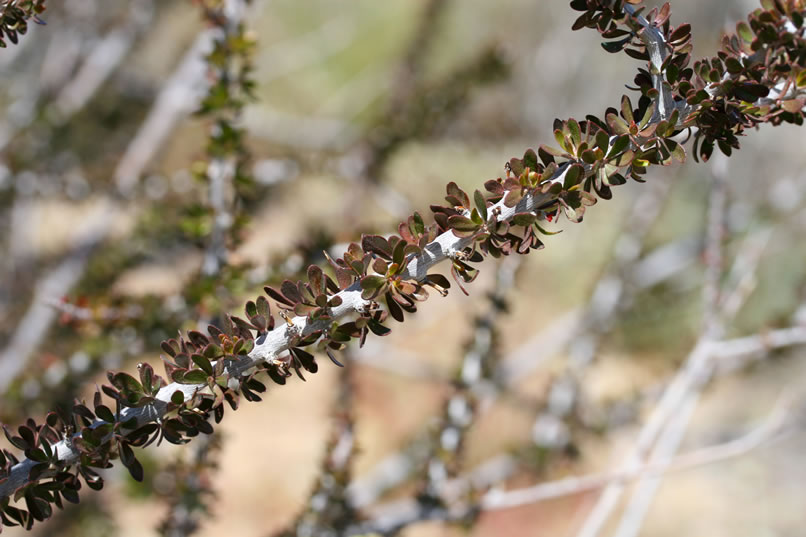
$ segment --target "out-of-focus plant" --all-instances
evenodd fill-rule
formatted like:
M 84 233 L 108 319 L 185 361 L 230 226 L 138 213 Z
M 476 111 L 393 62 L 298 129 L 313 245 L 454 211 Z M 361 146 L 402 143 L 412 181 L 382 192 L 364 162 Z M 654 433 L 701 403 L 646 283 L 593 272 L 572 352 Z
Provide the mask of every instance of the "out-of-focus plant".
M 305 509 L 297 517 L 287 530 L 277 533 L 275 537 L 335 537 L 343 534 L 361 517 L 349 498 L 348 489 L 352 476 L 352 464 L 356 455 L 355 420 L 353 404 L 354 396 L 353 380 L 348 372 L 340 377 L 339 391 L 334 406 L 332 421 L 333 427 L 325 446 L 325 453 L 320 470 Z
M 452 182 L 447 185 L 446 205 L 432 205 L 433 221 L 415 212 L 391 236 L 365 235 L 338 259 L 328 258 L 329 267 L 309 266 L 305 281 L 285 281 L 245 305 L 245 318 L 229 316 L 218 326 L 209 326 L 207 335 L 195 330 L 163 342 L 165 377 L 147 363 L 139 363 L 137 377 L 123 371 L 109 371 L 109 383 L 98 389 L 91 401 L 50 413 L 43 424 L 29 419 L 15 431 L 5 428 L 7 439 L 24 454 L 22 458 L 5 449 L 0 458 L 0 493 L 3 523 L 31 527 L 34 520 L 45 520 L 64 500 L 76 502 L 82 484 L 98 490 L 104 484 L 96 469 L 109 467 L 118 458 L 136 479 L 143 479 L 143 469 L 132 450 L 164 441 L 185 444 L 223 419 L 227 405 L 235 411 L 242 400 L 260 401 L 267 377 L 277 385 L 319 370 L 312 348 L 317 348 L 339 364 L 337 353 L 353 340 L 363 343 L 369 335 L 388 335 L 388 318 L 403 322 L 433 290 L 444 296 L 451 284 L 446 277 L 428 270 L 442 261 L 450 262 L 452 275 L 461 289 L 478 275 L 477 264 L 485 259 L 543 248 L 547 223 L 564 217 L 580 223 L 588 206 L 613 196 L 612 189 L 631 178 L 642 183 L 649 167 L 685 161 L 684 134 L 691 134 L 695 159 L 708 160 L 717 146 L 728 157 L 739 145 L 738 137 L 759 124 L 803 123 L 806 100 L 804 2 L 766 0 L 724 40 L 717 56 L 692 63 L 690 25 L 671 26 L 669 4 L 646 13 L 639 0 L 573 0 L 571 7 L 582 12 L 573 27 L 598 29 L 609 52 L 623 52 L 645 63 L 634 79 L 637 102 L 624 95 L 619 109 L 608 108 L 603 115 L 554 122 L 556 147 L 542 146 L 506 163 L 506 176 L 488 181 L 471 195 Z M 238 138 L 222 130 L 224 146 Z
M 254 99 L 253 60 L 256 37 L 245 28 L 240 12 L 247 8 L 248 1 L 203 0 L 199 2 L 207 23 L 219 30 L 220 35 L 214 39 L 213 48 L 205 58 L 209 67 L 210 87 L 197 112 L 198 116 L 210 118 L 213 123 L 206 150 L 207 159 L 193 164 L 193 173 L 206 185 L 207 193 L 205 203 L 188 208 L 182 226 L 190 234 L 207 245 L 202 271 L 207 276 L 217 274 L 227 262 L 227 252 L 238 231 L 246 222 L 246 215 L 234 208 L 239 201 L 238 194 L 254 185 L 249 169 L 250 157 L 244 139 L 244 129 L 239 123 L 244 106 Z

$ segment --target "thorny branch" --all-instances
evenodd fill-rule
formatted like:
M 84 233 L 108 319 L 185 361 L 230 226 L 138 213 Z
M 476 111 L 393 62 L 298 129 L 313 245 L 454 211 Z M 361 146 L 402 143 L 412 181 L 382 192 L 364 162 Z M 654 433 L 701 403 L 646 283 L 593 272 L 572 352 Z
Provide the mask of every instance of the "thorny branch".
M 280 290 L 266 290 L 283 307 L 281 324 L 275 327 L 265 296 L 247 304 L 248 321 L 229 318 L 228 327 L 209 329 L 222 347 L 195 331 L 186 340 L 166 342 L 163 347 L 176 362 L 165 365 L 171 384 L 167 384 L 146 364 L 140 364 L 141 382 L 124 373 L 109 373 L 113 386 L 104 386 L 104 392 L 117 401 L 113 413 L 97 393 L 94 412 L 78 404 L 69 417 L 50 416 L 46 427 L 30 420 L 11 441 L 27 453 L 23 461 L 4 451 L 6 474 L 0 489 L 5 514 L 30 527 L 33 518 L 41 520 L 50 516 L 50 501 L 61 505 L 61 496 L 76 498 L 78 476 L 61 471 L 81 461 L 76 469 L 89 485 L 99 486 L 100 479 L 90 466 L 108 467 L 111 458 L 119 456 L 135 478 L 143 471 L 130 449 L 164 436 L 181 443 L 212 428 L 206 421 L 213 411 L 220 420 L 225 399 L 235 408 L 240 395 L 252 400 L 266 387 L 252 377 L 258 367 L 266 370 L 274 381 L 283 384 L 291 369 L 317 370 L 312 355 L 298 348 L 321 339 L 324 346 L 339 350 L 346 340 L 389 332 L 382 323 L 387 314 L 402 321 L 404 311 L 415 312 L 415 301 L 423 300 L 425 284 L 443 292 L 449 283 L 427 270 L 448 259 L 458 283 L 472 281 L 477 271 L 469 263 L 484 259 L 480 252 L 497 256 L 542 247 L 540 223 L 565 214 L 571 221 L 581 221 L 585 206 L 612 195 L 611 187 L 626 182 L 625 175 L 639 180 L 650 165 L 667 164 L 686 155 L 674 138 L 682 128 L 697 127 L 694 157 L 709 158 L 716 144 L 726 155 L 738 146 L 737 135 L 763 121 L 803 123 L 803 102 L 794 99 L 762 101 L 775 88 L 793 84 L 793 76 L 765 68 L 764 62 L 773 62 L 803 50 L 803 36 L 791 17 L 803 19 L 804 5 L 796 2 L 752 14 L 750 20 L 761 27 L 725 41 L 726 65 L 697 63 L 689 70 L 688 27 L 670 28 L 667 9 L 635 20 L 608 0 L 573 0 L 572 7 L 584 12 L 574 27 L 597 27 L 608 38 L 624 24 L 630 37 L 613 48 L 621 50 L 635 37 L 645 44 L 636 54 L 650 60 L 650 69 L 667 77 L 660 92 L 654 87 L 657 73 L 640 72 L 636 80 L 643 94 L 637 110 L 625 96 L 620 113 L 608 110 L 605 122 L 591 115 L 585 122 L 558 121 L 555 135 L 561 149 L 541 147 L 539 155 L 532 151 L 509 163 L 507 178 L 486 183 L 488 195 L 476 191 L 472 205 L 469 196 L 453 183 L 448 185 L 447 207 L 434 207 L 436 224 L 426 227 L 417 213 L 399 228 L 402 237 L 365 236 L 361 246 L 353 244 L 343 258 L 332 263 L 340 285 L 325 277 L 318 267 L 309 268 L 309 284 L 285 282 Z M 701 369 L 693 366 L 667 392 L 673 401 L 684 396 Z M 658 68 L 656 55 L 646 41 L 658 43 L 658 34 L 674 52 Z M 705 363 L 711 344 L 706 340 L 696 348 L 691 364 Z M 27 512 L 7 504 L 15 490 L 26 499 Z M 55 493 L 28 486 L 55 476 Z M 650 421 L 653 434 L 667 421 L 663 411 Z M 677 104 L 667 120 L 667 88 Z M 376 299 L 385 294 L 388 311 L 381 310 Z M 765 50 L 765 56 L 744 54 L 743 50 Z M 510 228 L 523 228 L 523 237 L 510 233 Z

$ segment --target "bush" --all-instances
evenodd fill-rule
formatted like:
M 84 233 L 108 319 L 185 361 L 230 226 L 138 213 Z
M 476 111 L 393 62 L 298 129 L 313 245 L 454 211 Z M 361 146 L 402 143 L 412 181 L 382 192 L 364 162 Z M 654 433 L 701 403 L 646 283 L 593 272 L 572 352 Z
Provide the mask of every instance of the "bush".
M 159 525 L 162 535 L 190 535 L 217 503 L 212 488 L 220 445 L 216 427 L 245 401 L 260 401 L 270 385 L 317 373 L 322 354 L 344 370 L 334 408 L 333 428 L 310 499 L 285 535 L 391 535 L 429 519 L 473 528 L 484 513 L 599 488 L 605 489 L 581 534 L 596 535 L 619 499 L 625 478 L 639 478 L 642 492 L 653 485 L 649 476 L 734 455 L 777 437 L 793 423 L 776 412 L 758 433 L 674 459 L 679 439 L 708 378 L 749 354 L 802 343 L 806 335 L 797 325 L 739 339 L 727 339 L 761 258 L 763 234 L 739 247 L 733 272 L 723 275 L 727 180 L 718 167 L 711 183 L 705 234 L 702 326 L 691 333 L 697 343 L 660 398 L 623 467 L 602 474 L 508 490 L 486 490 L 521 467 L 543 479 L 559 461 L 578 458 L 580 437 L 610 430 L 625 407 L 634 420 L 645 398 L 635 395 L 610 408 L 592 403 L 583 377 L 610 331 L 637 347 L 628 318 L 664 307 L 651 304 L 665 278 L 639 277 L 651 226 L 660 215 L 669 185 L 645 185 L 617 241 L 609 268 L 594 286 L 589 303 L 559 346 L 568 350 L 569 364 L 546 382 L 545 395 L 524 404 L 535 418 L 531 445 L 505 458 L 493 475 L 468 472 L 466 446 L 473 425 L 493 398 L 517 397 L 514 383 L 534 370 L 536 361 L 503 360 L 505 327 L 529 321 L 529 311 L 505 316 L 509 303 L 533 284 L 517 280 L 518 261 L 499 262 L 483 311 L 471 317 L 470 334 L 435 423 L 400 456 L 403 472 L 418 481 L 407 499 L 379 508 L 375 504 L 385 487 L 352 476 L 356 452 L 355 372 L 365 341 L 386 336 L 434 293 L 445 296 L 453 285 L 466 294 L 488 260 L 542 249 L 563 219 L 578 224 L 599 200 L 610 200 L 618 186 L 648 181 L 650 167 L 733 154 L 746 130 L 765 123 L 802 125 L 806 103 L 806 45 L 803 1 L 766 1 L 725 38 L 717 55 L 694 62 L 690 24 L 672 25 L 669 4 L 649 11 L 637 1 L 573 0 L 574 30 L 596 28 L 608 53 L 623 52 L 640 63 L 629 95 L 599 116 L 553 121 L 554 141 L 506 162 L 504 176 L 468 189 L 461 178 L 447 183 L 444 203 L 409 215 L 394 230 L 370 229 L 353 243 L 350 222 L 375 198 L 392 210 L 402 205 L 387 176 L 407 143 L 461 128 L 461 113 L 476 103 L 475 89 L 512 76 L 517 64 L 507 43 L 490 45 L 446 72 L 431 74 L 426 61 L 448 2 L 428 1 L 395 72 L 389 98 L 369 114 L 364 134 L 345 152 L 340 135 L 318 138 L 328 121 L 290 120 L 290 134 L 254 166 L 253 152 L 267 149 L 251 141 L 248 114 L 257 110 L 257 36 L 248 29 L 256 8 L 241 0 L 200 0 L 205 25 L 175 72 L 152 98 L 147 88 L 117 92 L 103 85 L 137 43 L 145 46 L 161 19 L 181 8 L 144 2 L 111 7 L 98 14 L 55 13 L 47 32 L 97 19 L 112 26 L 85 59 L 60 49 L 73 68 L 58 69 L 43 94 L 20 97 L 30 113 L 8 124 L 7 168 L 16 188 L 2 194 L 7 213 L 25 214 L 28 193 L 46 194 L 42 177 L 55 173 L 54 188 L 77 199 L 97 191 L 92 208 L 80 216 L 74 248 L 49 272 L 41 273 L 30 306 L 9 302 L 7 317 L 19 319 L 0 358 L 7 440 L 17 449 L 0 454 L 3 525 L 30 527 L 78 499 L 82 487 L 103 488 L 105 470 L 119 460 L 135 480 L 153 479 L 146 468 L 161 465 L 148 454 L 163 441 L 193 450 L 161 473 L 173 476 L 162 490 L 170 509 Z M 301 213 L 287 228 L 303 228 L 303 241 L 262 269 L 239 259 L 237 248 L 263 232 L 254 218 L 266 196 L 290 196 L 328 216 L 318 223 Z M 129 296 L 109 290 L 122 272 L 146 259 L 177 266 L 189 259 L 194 271 L 171 296 Z M 204 153 L 173 179 L 173 193 L 157 173 L 143 178 L 181 120 L 192 111 L 196 117 L 187 131 L 189 139 L 206 123 Z M 327 187 L 356 198 L 347 213 L 334 215 L 328 193 L 305 183 L 282 185 L 300 170 L 344 170 L 353 179 Z M 20 2 L 3 5 L 1 33 L 13 43 L 44 3 Z M 134 368 L 111 364 L 155 350 L 160 345 L 164 371 L 144 360 Z M 118 232 L 110 223 L 123 211 L 136 221 L 125 241 L 108 240 Z M 51 409 L 43 421 L 28 418 L 26 395 L 35 394 Z M 59 369 L 36 367 L 36 346 L 59 358 Z M 227 314 L 244 295 L 265 282 L 265 294 L 245 301 L 244 314 Z M 624 529 L 643 519 L 645 507 L 631 503 L 624 515 Z M 83 389 L 97 372 L 113 367 L 91 395 Z M 453 175 L 462 164 L 444 159 L 439 175 Z M 514 343 L 526 341 L 533 325 L 507 336 Z M 794 306 L 780 313 L 776 324 L 792 325 Z M 40 258 L 12 260 L 18 273 L 25 262 L 37 268 Z M 86 168 L 86 177 L 64 172 L 77 162 Z M 273 60 L 295 62 L 290 45 Z M 340 258 L 331 253 L 339 242 L 350 242 Z M 666 349 L 677 352 L 682 338 L 673 336 Z M 428 352 L 445 353 L 444 347 L 428 341 Z M 570 264 L 589 265 L 583 255 Z

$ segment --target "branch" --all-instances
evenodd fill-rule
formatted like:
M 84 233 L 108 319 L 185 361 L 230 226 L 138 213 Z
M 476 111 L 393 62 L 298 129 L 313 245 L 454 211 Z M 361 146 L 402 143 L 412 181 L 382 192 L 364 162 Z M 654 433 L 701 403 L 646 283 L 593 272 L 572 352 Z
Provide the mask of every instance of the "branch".
M 149 28 L 155 9 L 151 1 L 137 1 L 131 3 L 126 23 L 122 27 L 110 31 L 99 42 L 94 44 L 91 51 L 74 77 L 61 88 L 53 103 L 53 110 L 58 121 L 64 121 L 79 112 L 95 94 L 99 88 L 122 62 L 133 46 L 140 32 Z
M 659 217 L 670 187 L 669 179 L 651 184 L 639 194 L 623 223 L 623 229 L 613 245 L 611 259 L 596 282 L 585 306 L 572 332 L 569 332 L 563 346 L 568 350 L 568 362 L 564 371 L 555 377 L 546 391 L 546 400 L 532 428 L 533 441 L 542 448 L 563 448 L 569 443 L 570 437 L 565 420 L 578 409 L 582 399 L 581 384 L 583 373 L 594 361 L 603 336 L 612 326 L 620 307 L 630 300 L 636 287 L 630 280 L 643 249 L 643 243 L 655 220 Z M 542 346 L 543 339 L 534 339 Z
M 695 409 L 703 386 L 712 374 L 714 369 L 710 347 L 713 341 L 724 332 L 724 320 L 718 316 L 716 309 L 720 294 L 720 283 L 722 272 L 722 255 L 723 225 L 726 202 L 726 187 L 722 171 L 714 173 L 710 199 L 706 235 L 706 276 L 703 288 L 704 320 L 699 340 L 668 388 L 625 459 L 622 467 L 627 470 L 641 463 L 645 456 L 652 451 L 652 461 L 661 464 L 672 456 L 682 438 L 689 420 Z M 580 530 L 579 537 L 596 537 L 602 530 L 603 526 L 616 506 L 624 490 L 623 485 L 611 484 L 602 494 Z M 652 498 L 660 480 L 654 479 L 641 481 L 625 516 L 633 520 L 643 519 L 642 513 L 648 508 L 647 498 Z
M 221 437 L 217 434 L 202 436 L 193 446 L 187 460 L 178 459 L 164 471 L 170 472 L 170 482 L 174 485 L 165 499 L 169 509 L 156 530 L 164 537 L 187 537 L 193 534 L 199 529 L 202 516 L 210 514 L 210 506 L 217 494 L 210 484 L 213 480 L 213 472 L 217 470 L 221 447 Z
M 727 324 L 732 320 L 743 304 L 749 293 L 744 293 L 738 298 L 734 307 L 719 314 L 718 307 L 722 295 L 721 284 L 723 269 L 722 262 L 723 252 L 722 244 L 725 224 L 727 193 L 727 161 L 718 161 L 712 171 L 712 188 L 709 209 L 706 248 L 706 280 L 703 289 L 704 309 L 703 336 L 712 340 L 724 333 Z M 695 387 L 681 404 L 680 410 L 666 427 L 651 455 L 650 461 L 661 465 L 669 463 L 678 449 L 701 395 L 701 387 Z M 643 478 L 639 482 L 616 530 L 616 537 L 631 537 L 638 534 L 661 482 L 661 477 Z M 733 265 L 743 264 L 745 272 L 750 279 L 754 278 L 761 256 L 760 247 L 755 255 L 745 255 L 740 251 Z M 712 353 L 709 368 L 711 375 L 715 368 Z M 735 268 L 731 273 L 740 273 L 739 269 Z
M 178 121 L 194 110 L 206 90 L 204 82 L 207 68 L 202 52 L 210 49 L 218 33 L 215 28 L 201 33 L 187 52 L 174 73 L 163 87 L 136 135 L 129 144 L 114 173 L 119 191 L 125 195 L 131 195 L 136 184 L 146 167 L 151 162 Z M 120 201 L 103 199 L 99 208 L 82 223 L 81 240 L 77 242 L 80 248 L 44 278 L 40 283 L 28 311 L 19 324 L 10 344 L 0 355 L 0 393 L 4 393 L 26 366 L 28 356 L 44 337 L 55 318 L 55 311 L 46 304 L 55 297 L 63 297 L 80 278 L 91 251 L 104 241 L 113 227 L 107 224 L 121 209 Z
M 0 394 L 4 394 L 12 383 L 27 366 L 29 357 L 42 342 L 56 316 L 56 312 L 47 302 L 55 297 L 64 296 L 79 280 L 94 248 L 106 235 L 110 227 L 105 206 L 88 213 L 77 232 L 76 247 L 65 259 L 38 281 L 29 307 L 20 320 L 8 344 L 0 353 Z
M 274 537 L 300 537 L 304 535 L 325 537 L 343 535 L 343 531 L 357 519 L 358 515 L 349 495 L 347 489 L 352 477 L 352 468 L 357 451 L 355 432 L 355 423 L 353 373 L 347 367 L 339 376 L 339 388 L 336 400 L 333 406 L 333 426 L 325 448 L 325 454 L 314 487 L 305 503 L 306 507 L 289 526 L 286 530 L 274 534 Z
M 200 33 L 179 63 L 177 68 L 164 84 L 147 115 L 134 137 L 128 145 L 113 174 L 118 191 L 125 196 L 131 196 L 142 173 L 164 145 L 168 137 L 178 122 L 196 109 L 200 100 L 206 91 L 205 78 L 207 67 L 204 58 L 205 53 L 212 48 L 213 41 L 218 32 L 212 28 Z
M 3 454 L 6 471 L 0 490 L 4 502 L 19 488 L 33 517 L 41 521 L 50 514 L 51 491 L 26 486 L 56 476 L 55 494 L 75 489 L 78 478 L 63 470 L 79 462 L 77 472 L 96 487 L 100 479 L 89 466 L 108 467 L 112 458 L 120 456 L 134 476 L 143 473 L 129 446 L 141 446 L 161 436 L 179 444 L 213 428 L 205 421 L 214 411 L 217 422 L 223 416 L 225 400 L 235 407 L 239 396 L 255 401 L 266 387 L 253 377 L 259 367 L 281 385 L 294 369 L 317 370 L 313 356 L 299 348 L 317 341 L 329 349 L 339 349 L 352 338 L 364 339 L 369 331 L 381 335 L 390 331 L 383 323 L 387 314 L 400 320 L 426 297 L 424 285 L 444 293 L 448 281 L 427 271 L 442 261 L 451 260 L 456 281 L 470 282 L 478 271 L 468 263 L 483 259 L 482 252 L 496 256 L 542 247 L 540 222 L 551 221 L 563 214 L 577 223 L 597 195 L 609 200 L 612 187 L 626 181 L 625 175 L 640 180 L 651 165 L 667 165 L 684 156 L 683 147 L 673 140 L 681 123 L 697 126 L 701 157 L 708 158 L 715 143 L 730 145 L 749 124 L 803 120 L 802 113 L 786 115 L 776 107 L 759 111 L 747 106 L 780 81 L 775 69 L 767 69 L 761 85 L 749 83 L 744 72 L 726 74 L 722 82 L 729 81 L 745 94 L 725 93 L 725 97 L 697 100 L 698 86 L 707 84 L 693 71 L 672 87 L 694 107 L 689 115 L 673 112 L 670 121 L 651 122 L 655 107 L 645 98 L 635 111 L 626 96 L 622 104 L 622 117 L 608 111 L 607 123 L 593 116 L 581 124 L 574 119 L 557 123 L 557 140 L 562 149 L 540 148 L 540 161 L 533 150 L 508 164 L 508 177 L 486 183 L 489 194 L 474 193 L 474 201 L 453 183 L 448 184 L 447 207 L 434 207 L 435 223 L 427 227 L 417 213 L 399 226 L 400 237 L 364 236 L 361 246 L 353 244 L 343 258 L 332 262 L 339 285 L 324 276 L 321 267 L 309 267 L 309 283 L 285 282 L 280 290 L 266 290 L 282 307 L 282 321 L 276 328 L 264 296 L 246 306 L 248 321 L 229 318 L 224 330 L 214 327 L 209 330 L 218 343 L 198 332 L 190 332 L 187 339 L 165 341 L 163 348 L 175 361 L 166 360 L 166 372 L 174 382 L 167 384 L 146 364 L 140 364 L 141 381 L 121 372 L 108 374 L 113 386 L 103 386 L 104 393 L 115 399 L 116 412 L 109 410 L 98 393 L 95 412 L 77 404 L 66 418 L 50 417 L 48 426 L 26 424 L 12 441 L 29 456 L 19 463 L 8 451 Z M 776 12 L 779 33 L 771 40 L 762 34 L 770 63 L 798 51 L 801 43 L 783 30 L 788 15 Z M 693 367 L 671 388 L 669 397 L 677 397 L 699 376 L 701 367 Z M 5 514 L 30 525 L 29 513 L 4 504 Z M 675 43 L 688 41 L 688 33 L 665 28 Z M 670 61 L 688 62 L 689 52 L 683 48 L 674 51 Z M 593 25 L 606 7 L 584 8 Z M 709 347 L 699 344 L 693 364 L 700 364 Z M 731 106 L 731 113 L 719 115 L 712 107 Z M 382 310 L 376 299 L 386 298 L 387 311 Z M 725 120 L 715 127 L 708 121 Z
M 634 479 L 684 470 L 742 455 L 756 448 L 774 443 L 802 427 L 799 420 L 802 411 L 790 412 L 791 399 L 788 395 L 780 398 L 772 411 L 762 424 L 745 435 L 732 441 L 702 448 L 680 456 L 669 466 L 658 463 L 643 463 L 632 468 L 566 478 L 510 491 L 491 490 L 482 497 L 480 507 L 484 510 L 505 509 L 592 491 L 615 485 L 623 485 Z M 720 362 L 760 352 L 767 353 L 795 345 L 806 345 L 806 327 L 791 327 L 766 334 L 711 343 L 715 358 Z M 511 461 L 494 458 L 469 474 L 444 484 L 443 494 L 451 502 L 469 490 L 483 491 L 512 473 Z M 411 500 L 403 500 L 380 505 L 374 511 L 376 515 L 364 525 L 378 530 L 423 520 L 418 518 L 415 502 Z M 472 506 L 464 505 L 452 511 L 454 517 L 460 519 Z
M 653 477 L 695 468 L 744 455 L 758 448 L 768 446 L 785 438 L 795 431 L 791 418 L 788 402 L 782 398 L 761 425 L 742 436 L 730 441 L 698 449 L 676 457 L 669 464 L 663 461 L 646 463 L 629 469 L 625 468 L 618 470 L 562 479 L 525 488 L 506 491 L 491 491 L 485 495 L 482 501 L 482 509 L 487 510 L 506 509 L 593 491 L 616 483 L 623 484 L 638 478 Z

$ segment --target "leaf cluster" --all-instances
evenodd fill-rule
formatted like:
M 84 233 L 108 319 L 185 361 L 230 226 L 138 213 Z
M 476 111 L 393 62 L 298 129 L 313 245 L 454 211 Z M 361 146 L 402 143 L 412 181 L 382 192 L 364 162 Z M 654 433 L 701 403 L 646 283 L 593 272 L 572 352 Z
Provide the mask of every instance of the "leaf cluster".
M 802 0 L 762 0 L 762 7 L 752 12 L 746 21 L 738 22 L 735 34 L 724 36 L 717 56 L 692 62 L 692 47 L 689 23 L 674 27 L 670 23 L 671 11 L 668 2 L 660 9 L 653 9 L 646 17 L 647 25 L 639 25 L 638 18 L 645 8 L 641 7 L 630 14 L 624 4 L 642 4 L 636 0 L 573 0 L 570 7 L 583 12 L 573 25 L 574 30 L 586 27 L 597 29 L 607 40 L 602 46 L 609 52 L 623 51 L 634 58 L 650 62 L 647 69 L 640 69 L 634 80 L 635 88 L 646 98 L 655 99 L 664 91 L 671 95 L 680 116 L 665 118 L 669 129 L 675 131 L 682 127 L 696 127 L 694 150 L 695 159 L 709 160 L 716 145 L 726 156 L 739 147 L 738 137 L 748 128 L 767 122 L 772 124 L 793 123 L 802 126 L 806 101 L 802 89 L 806 83 L 806 39 L 803 32 L 804 4 Z M 654 65 L 645 45 L 646 33 L 650 27 L 662 33 L 667 55 L 660 66 Z M 663 77 L 662 88 L 653 82 L 653 75 Z M 657 128 L 663 133 L 662 123 Z
M 7 48 L 6 39 L 13 44 L 17 44 L 19 39 L 19 35 L 24 35 L 28 29 L 28 20 L 32 19 L 39 24 L 46 24 L 39 17 L 45 10 L 45 0 L 10 0 L 0 5 L 0 48 Z

